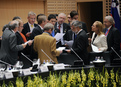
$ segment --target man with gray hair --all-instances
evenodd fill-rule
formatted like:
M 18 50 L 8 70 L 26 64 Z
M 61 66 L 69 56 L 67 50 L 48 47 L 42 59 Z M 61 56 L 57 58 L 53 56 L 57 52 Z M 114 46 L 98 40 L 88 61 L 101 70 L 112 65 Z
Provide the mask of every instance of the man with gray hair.
M 51 35 L 52 32 L 54 27 L 51 23 L 48 23 L 44 26 L 44 30 L 43 34 L 36 36 L 35 35 L 34 42 L 34 49 L 38 54 L 38 58 L 40 58 L 40 62 L 43 63 L 43 62 L 48 60 L 49 63 L 50 61 L 53 62 L 58 63 L 56 56 L 59 56 L 61 52 L 62 51 L 57 51 L 56 48 L 56 39 L 53 37 Z M 52 60 L 50 60 L 51 57 Z
M 73 21 L 71 25 L 71 28 L 73 32 L 74 32 L 76 36 L 74 40 L 74 42 L 72 46 L 72 49 L 70 50 L 65 50 L 69 53 L 74 54 L 74 52 L 75 52 L 79 55 L 80 59 L 81 57 L 85 65 L 88 65 L 89 64 L 88 57 L 87 46 L 88 48 L 88 36 L 84 30 L 82 28 L 82 23 L 78 21 Z
M 55 24 L 55 26 L 54 26 L 56 30 L 54 31 L 59 31 L 56 33 L 65 33 L 65 34 L 61 40 L 57 45 L 57 47 L 60 47 L 65 45 L 64 40 L 67 40 L 67 32 L 70 28 L 70 26 L 68 24 L 64 23 L 66 19 L 66 15 L 64 13 L 60 13 L 58 16 L 57 22 Z
M 36 18 L 36 14 L 34 12 L 30 11 L 28 14 L 28 18 L 27 16 L 28 21 L 29 22 L 25 23 L 23 27 L 24 27 L 22 31 L 22 33 L 26 36 L 27 40 L 30 40 L 30 37 L 31 33 L 33 30 L 37 25 L 36 23 L 35 25 Z
M 15 21 L 11 21 L 9 25 L 9 29 L 5 29 L 4 33 L 3 31 L 2 40 L 0 52 L 0 60 L 4 61 L 10 64 L 15 65 L 17 61 L 18 57 L 18 51 L 23 50 L 26 46 L 28 44 L 25 44 L 17 45 L 17 39 L 15 34 L 18 30 L 18 25 L 19 27 L 18 22 L 19 21 L 13 20 Z
M 117 28 L 116 29 L 113 25 L 115 24 L 115 22 L 112 16 L 106 16 L 104 20 L 105 29 L 103 30 L 105 34 L 105 35 L 107 38 L 107 43 L 108 47 L 107 51 L 110 51 L 110 55 L 111 53 L 110 58 L 111 56 L 110 62 L 113 63 L 113 59 L 116 58 L 118 58 L 111 48 L 112 46 L 113 48 L 116 52 L 119 52 L 120 48 L 120 33 Z

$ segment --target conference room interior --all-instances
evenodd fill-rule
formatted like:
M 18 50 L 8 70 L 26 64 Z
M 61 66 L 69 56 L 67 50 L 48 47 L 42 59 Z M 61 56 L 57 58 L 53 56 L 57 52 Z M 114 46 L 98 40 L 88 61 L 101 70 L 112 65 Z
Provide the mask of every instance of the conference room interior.
M 99 21 L 103 23 L 104 21 L 104 17 L 110 15 L 111 11 L 110 7 L 111 3 L 111 1 L 109 0 L 69 0 L 71 1 L 67 0 L 34 0 L 15 0 L 9 1 L 11 0 L 2 0 L 0 4 L 0 8 L 1 14 L 0 19 L 0 36 L 2 37 L 3 32 L 2 31 L 4 25 L 9 23 L 15 15 L 21 17 L 23 22 L 26 23 L 27 21 L 28 12 L 31 11 L 35 12 L 37 16 L 39 14 L 44 14 L 48 17 L 49 14 L 54 14 L 65 13 L 67 17 L 67 15 L 73 10 L 75 10 L 77 11 L 79 15 L 79 19 L 77 20 L 85 22 L 87 27 L 87 33 L 89 33 L 88 37 L 91 38 L 93 33 L 91 29 L 92 29 L 91 27 L 95 21 Z M 79 60 L 78 55 L 75 54 L 73 55 L 66 53 L 62 53 L 58 58 L 57 56 L 58 64 L 63 63 L 63 64 L 67 64 L 72 67 L 71 68 L 76 67 L 76 69 L 74 69 L 75 71 L 78 66 L 81 70 L 83 68 L 81 67 L 91 66 L 91 67 L 95 67 L 93 62 L 95 59 L 95 58 L 99 57 L 106 61 L 105 63 L 105 67 L 120 67 L 121 63 L 121 48 L 120 51 L 118 54 L 118 56 L 117 58 L 120 60 L 114 64 L 111 64 L 110 61 L 110 52 L 108 51 L 106 51 L 98 53 L 92 51 L 91 45 L 89 45 L 87 49 L 88 51 L 88 59 L 89 65 L 84 65 L 79 62 L 81 61 L 76 61 L 73 58 Z M 36 60 L 38 60 L 33 58 L 31 61 L 30 57 L 31 56 L 26 56 L 22 55 L 25 60 L 26 64 L 29 64 L 27 65 L 22 65 L 24 66 L 23 69 L 31 67 L 33 67 L 32 61 Z M 69 23 L 68 22 L 66 17 L 65 23 Z M 72 70 L 69 67 L 69 70 L 67 68 L 67 71 Z M 75 61 L 78 65 L 74 65 Z M 47 76 L 44 74 L 40 73 L 44 76 Z M 8 66 L 10 64 L 4 64 Z M 35 65 L 34 68 L 38 68 Z M 120 17 L 120 22 L 121 20 L 121 15 Z M 120 4 L 120 8 L 121 10 L 121 6 Z M 37 24 L 37 20 L 35 23 Z M 113 52 L 116 54 L 117 56 L 117 53 Z M 102 65 L 100 68 L 102 69 Z M 3 62 L 0 63 L 3 64 Z M 39 69 L 35 69 L 37 70 Z M 52 71 L 51 69 L 50 71 Z M 40 70 L 39 72 L 41 72 Z M 121 4 L 121 1 L 120 2 Z M 80 64 L 82 65 L 79 65 Z M 64 73 L 64 70 L 63 71 Z
M 46 8 L 49 11 L 49 7 L 49 2 L 44 1 L 40 0 L 41 1 L 35 1 L 33 4 L 33 1 L 31 1 L 25 0 L 25 2 L 23 5 L 21 2 L 21 1 L 22 0 L 18 1 L 15 2 L 14 1 L 10 2 L 9 0 L 6 4 L 5 1 L 7 1 L 7 0 L 1 2 L 1 8 L 2 6 L 1 10 L 2 12 L 2 9 L 6 9 L 6 11 L 5 11 L 0 15 L 2 15 L 1 18 L 2 19 L 5 21 L 1 22 L 0 28 L 2 32 L 2 27 L 6 24 L 15 16 L 20 16 L 24 22 L 25 24 L 27 20 L 27 10 L 29 11 L 30 9 L 36 13 L 36 14 L 41 13 L 43 13 L 48 16 L 49 12 L 47 12 Z M 89 34 L 89 37 L 93 36 L 92 35 L 91 27 L 94 22 L 94 21 L 98 20 L 102 22 L 103 24 L 104 19 L 104 15 L 106 15 L 110 13 L 109 4 L 110 6 L 110 1 L 108 2 L 106 2 L 102 0 L 98 1 L 88 0 L 85 1 L 81 0 L 79 1 L 77 1 L 73 4 L 75 4 L 74 10 L 78 10 L 77 11 L 79 14 L 79 20 L 85 22 L 87 26 L 87 30 Z M 70 3 L 67 2 L 69 1 L 63 1 L 60 3 L 68 3 L 68 7 L 75 1 L 70 1 Z M 65 14 L 69 14 L 70 11 L 69 8 L 65 8 L 64 13 L 66 9 L 68 10 Z M 13 13 L 12 13 L 9 16 L 6 14 L 11 11 L 12 12 L 12 11 L 13 9 Z M 88 47 L 88 52 L 92 52 L 91 47 Z M 21 8 L 21 3 L 24 7 L 25 5 L 27 8 L 26 9 L 22 7 Z M 55 3 L 53 1 L 53 4 L 60 4 L 58 1 Z M 39 9 L 40 7 L 40 12 L 38 9 L 38 11 L 34 9 L 35 8 Z M 29 3 L 28 8 L 25 3 Z M 52 9 L 56 11 L 57 9 L 52 8 L 51 11 Z M 3 5 L 8 5 L 5 7 L 3 7 Z M 59 7 L 60 12 L 62 12 L 62 11 Z M 107 9 L 105 10 L 109 12 L 105 12 L 104 8 L 105 9 Z M 67 18 L 65 22 L 67 23 Z M 1 35 L 2 37 L 2 33 L 1 31 Z M 103 7 L 106 6 L 107 8 Z M 36 4 L 39 3 L 41 4 Z M 48 4 L 48 6 L 47 5 L 45 4 Z M 59 12 L 58 10 L 58 12 L 57 15 Z M 24 14 L 22 13 L 25 12 Z M 6 17 L 4 16 L 8 16 L 7 17 Z M 12 3 L 12 2 L 13 2 L 15 3 Z M 64 6 L 63 4 L 62 6 Z M 26 16 L 25 14 L 26 12 Z M 6 15 L 4 15 L 5 13 Z M 9 3 L 11 4 L 8 4 Z M 12 7 L 11 5 L 12 4 Z M 30 5 L 32 6 L 29 6 Z M 25 10 L 22 10 L 23 9 Z

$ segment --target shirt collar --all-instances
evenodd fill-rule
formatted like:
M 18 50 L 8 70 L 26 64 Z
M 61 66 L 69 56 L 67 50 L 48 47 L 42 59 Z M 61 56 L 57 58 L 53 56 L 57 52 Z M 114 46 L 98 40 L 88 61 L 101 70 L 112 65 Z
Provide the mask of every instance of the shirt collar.
M 79 30 L 77 34 L 79 34 L 82 30 L 83 29 Z
M 15 33 L 13 30 L 11 31 L 14 33 Z
M 28 21 L 28 23 L 31 28 L 32 23 L 31 25 Z M 34 27 L 34 24 L 33 25 Z
M 109 30 L 112 26 L 111 24 L 111 26 L 107 28 Z
M 38 24 L 38 25 L 43 31 L 43 28 Z
M 16 32 L 21 33 L 19 31 Z
M 50 35 L 51 37 L 51 34 L 47 32 L 42 32 L 45 33 L 46 33 Z

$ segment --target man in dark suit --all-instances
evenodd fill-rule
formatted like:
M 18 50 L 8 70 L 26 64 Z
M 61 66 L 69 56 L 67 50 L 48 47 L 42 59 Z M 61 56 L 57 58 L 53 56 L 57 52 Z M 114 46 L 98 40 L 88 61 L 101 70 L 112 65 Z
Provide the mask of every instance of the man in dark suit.
M 43 16 L 39 16 L 37 22 L 38 22 L 38 26 L 35 27 L 32 32 L 30 36 L 31 39 L 34 39 L 34 37 L 43 33 L 43 29 L 46 23 L 47 23 L 47 19 L 45 15 L 41 15 Z
M 28 15 L 28 22 L 24 24 L 23 28 L 24 27 L 24 29 L 22 31 L 22 32 L 26 37 L 28 41 L 30 38 L 31 33 L 33 30 L 37 25 L 36 23 L 35 25 L 36 15 L 34 12 L 29 12 Z
M 87 46 L 88 48 L 88 36 L 84 30 L 82 28 L 82 23 L 78 21 L 73 21 L 71 25 L 71 28 L 73 32 L 74 32 L 76 36 L 74 40 L 74 42 L 72 46 L 72 48 L 73 50 L 65 50 L 69 53 L 75 54 L 74 53 L 75 52 L 79 55 L 80 59 L 81 57 L 84 62 L 84 64 L 88 65 L 89 64 L 88 57 Z M 74 50 L 74 52 L 72 51 Z
M 113 63 L 113 59 L 116 58 L 118 58 L 116 54 L 115 54 L 111 48 L 112 46 L 113 48 L 116 52 L 119 52 L 120 48 L 120 33 L 117 28 L 116 29 L 113 25 L 115 24 L 115 22 L 112 16 L 106 16 L 104 20 L 105 29 L 103 30 L 105 34 L 105 35 L 107 38 L 107 43 L 108 47 L 107 51 L 110 51 L 111 56 L 110 54 L 111 58 L 111 61 L 109 62 Z
M 77 11 L 73 10 L 70 12 L 71 21 L 76 20 L 78 20 L 78 15 Z M 67 33 L 67 37 L 68 39 L 66 40 L 70 41 L 68 40 L 73 40 L 74 36 L 75 36 L 73 32 L 71 31 L 73 30 L 69 30 Z M 81 21 L 80 21 L 82 24 L 82 29 L 85 30 L 86 34 L 87 32 L 87 28 L 85 23 Z M 71 23 L 71 22 L 70 21 L 70 23 Z
M 60 13 L 58 16 L 57 22 L 55 23 L 55 27 L 54 25 L 56 31 L 58 31 L 59 30 L 58 34 L 59 33 L 65 33 L 64 37 L 63 37 L 57 45 L 57 47 L 60 47 L 65 45 L 64 40 L 68 39 L 67 38 L 67 34 L 66 33 L 70 28 L 70 26 L 68 24 L 64 23 L 65 19 L 66 19 L 66 15 L 64 13 Z M 58 30 L 56 30 L 56 29 L 57 29 Z
M 15 34 L 18 30 L 18 21 L 14 20 L 15 21 L 11 21 L 9 27 L 9 29 L 5 29 L 4 33 L 3 31 L 2 40 L 0 54 L 0 60 L 1 60 L 13 65 L 16 64 L 18 57 L 18 51 L 23 50 L 26 46 L 28 44 L 23 44 L 17 45 L 17 39 Z

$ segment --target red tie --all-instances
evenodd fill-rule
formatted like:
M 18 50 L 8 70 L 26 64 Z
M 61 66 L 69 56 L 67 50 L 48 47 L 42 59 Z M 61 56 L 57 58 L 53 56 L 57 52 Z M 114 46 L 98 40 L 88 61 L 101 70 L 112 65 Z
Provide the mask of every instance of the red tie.
M 60 30 L 61 25 L 59 23 L 58 29 Z
M 22 37 L 24 42 L 27 42 L 26 38 L 21 32 L 20 34 Z
M 106 36 L 107 36 L 111 28 L 108 30 L 107 28 L 105 35 Z

